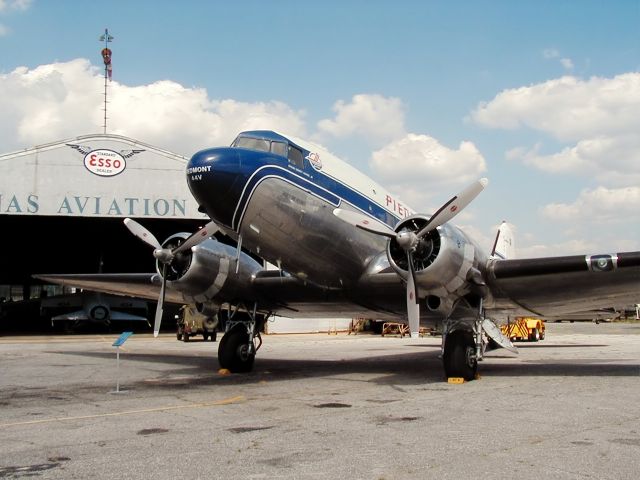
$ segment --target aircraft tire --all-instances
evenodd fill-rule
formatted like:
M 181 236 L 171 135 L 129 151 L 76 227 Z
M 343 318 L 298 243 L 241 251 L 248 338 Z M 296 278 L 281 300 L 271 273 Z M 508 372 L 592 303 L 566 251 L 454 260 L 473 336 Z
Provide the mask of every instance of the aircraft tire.
M 463 378 L 468 381 L 475 379 L 477 371 L 477 361 L 475 358 L 475 344 L 470 333 L 462 331 L 455 331 L 447 336 L 443 358 L 444 367 L 447 378 Z
M 223 336 L 219 344 L 218 355 L 218 359 L 220 367 L 228 370 L 233 373 L 245 373 L 252 370 L 255 359 L 255 353 L 251 354 L 247 353 L 249 336 L 242 326 L 238 328 L 234 328 L 228 332 Z

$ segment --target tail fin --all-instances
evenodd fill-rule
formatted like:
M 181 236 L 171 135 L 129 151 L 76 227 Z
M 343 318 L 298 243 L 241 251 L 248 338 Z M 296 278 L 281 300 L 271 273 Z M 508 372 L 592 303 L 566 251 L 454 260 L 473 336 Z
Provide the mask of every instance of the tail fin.
M 511 259 L 515 257 L 515 243 L 512 229 L 506 221 L 503 221 L 498 230 L 494 244 L 493 250 L 491 256 L 498 259 Z

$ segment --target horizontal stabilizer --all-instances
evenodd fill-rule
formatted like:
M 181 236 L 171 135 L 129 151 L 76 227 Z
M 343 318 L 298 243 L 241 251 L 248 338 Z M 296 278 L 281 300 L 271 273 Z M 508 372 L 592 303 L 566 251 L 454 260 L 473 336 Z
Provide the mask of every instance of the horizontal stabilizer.
M 120 312 L 111 310 L 110 315 L 110 321 L 142 321 L 148 323 L 148 319 L 145 317 L 124 312 Z
M 51 318 L 51 322 L 58 321 L 86 321 L 90 319 L 87 314 L 83 309 L 78 311 L 72 312 L 55 316 Z

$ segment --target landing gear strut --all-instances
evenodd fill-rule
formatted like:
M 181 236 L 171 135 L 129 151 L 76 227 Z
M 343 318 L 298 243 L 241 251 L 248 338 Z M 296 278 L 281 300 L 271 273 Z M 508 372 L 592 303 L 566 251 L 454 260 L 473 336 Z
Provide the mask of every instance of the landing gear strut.
M 253 368 L 256 353 L 262 344 L 262 341 L 260 333 L 263 329 L 266 318 L 265 316 L 257 314 L 257 305 L 254 305 L 252 310 L 247 309 L 247 313 L 238 312 L 239 306 L 228 310 L 228 317 L 224 323 L 225 329 L 225 333 L 219 344 L 218 353 L 218 360 L 221 368 L 227 369 L 233 373 L 243 373 L 250 372 Z M 256 346 L 256 339 L 258 342 Z

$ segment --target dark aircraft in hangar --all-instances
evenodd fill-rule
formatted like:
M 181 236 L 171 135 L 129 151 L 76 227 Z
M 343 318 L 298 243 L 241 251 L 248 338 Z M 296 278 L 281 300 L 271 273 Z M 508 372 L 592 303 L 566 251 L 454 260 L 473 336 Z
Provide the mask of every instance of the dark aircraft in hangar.
M 295 317 L 362 316 L 381 318 L 406 318 L 414 337 L 421 326 L 440 325 L 442 329 L 442 357 L 446 376 L 474 379 L 478 363 L 494 340 L 503 347 L 514 348 L 496 326 L 518 315 L 543 317 L 636 303 L 640 284 L 640 252 L 634 252 L 527 259 L 507 258 L 509 237 L 498 238 L 492 255 L 485 254 L 469 236 L 449 222 L 488 185 L 485 179 L 478 180 L 430 214 L 415 213 L 386 190 L 360 172 L 314 144 L 270 131 L 241 132 L 230 147 L 205 149 L 192 156 L 185 175 L 192 195 L 212 221 L 194 234 L 178 233 L 160 243 L 147 229 L 129 218 L 125 221 L 130 230 L 153 248 L 158 273 L 140 274 L 46 275 L 39 279 L 103 292 L 148 298 L 160 296 L 154 331 L 159 331 L 163 302 L 196 303 L 204 313 L 225 313 L 225 334 L 218 347 L 219 365 L 237 373 L 252 370 L 265 321 L 273 314 Z M 228 246 L 210 237 L 218 230 L 236 240 L 239 248 Z M 243 249 L 279 267 L 277 271 L 267 270 Z

